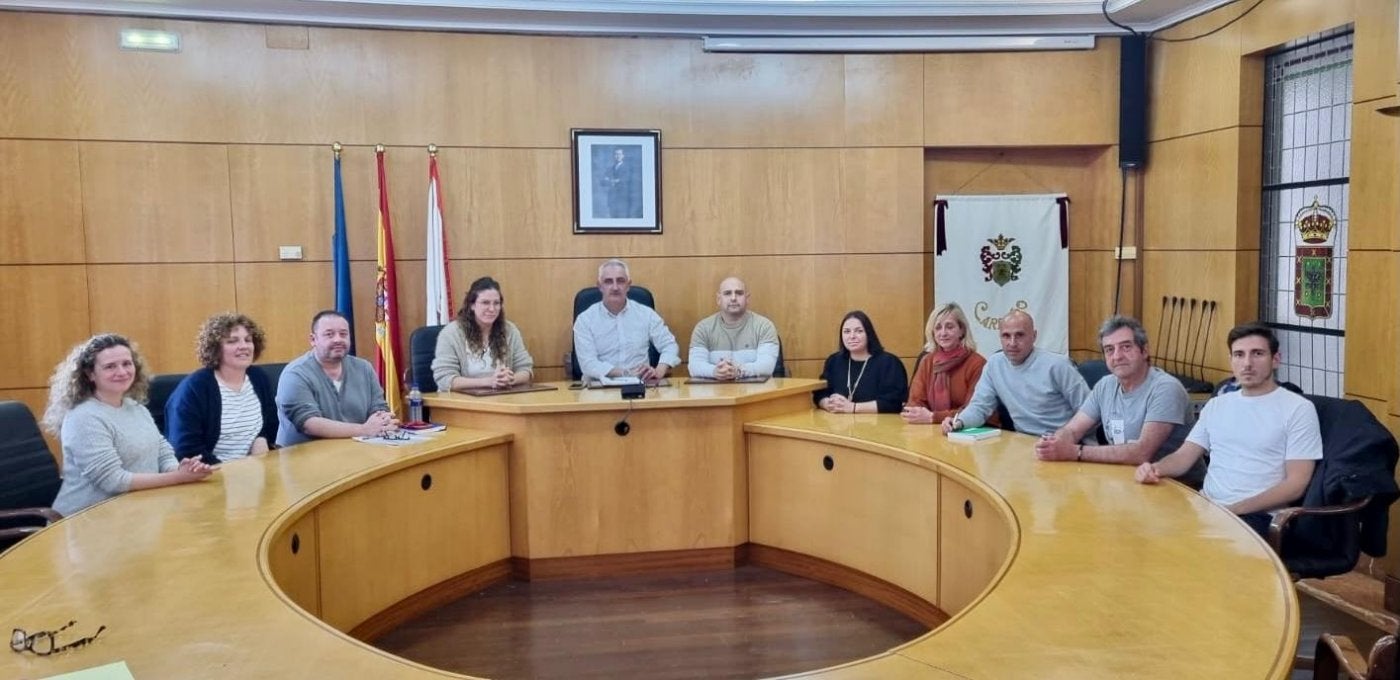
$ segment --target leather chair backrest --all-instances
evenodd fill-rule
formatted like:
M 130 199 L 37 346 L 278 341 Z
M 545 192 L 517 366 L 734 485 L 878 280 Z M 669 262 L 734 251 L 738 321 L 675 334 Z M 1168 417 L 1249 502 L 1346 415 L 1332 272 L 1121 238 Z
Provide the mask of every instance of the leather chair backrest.
M 285 363 L 279 363 L 257 364 L 254 368 L 261 370 L 268 379 L 270 390 L 273 395 L 276 395 L 278 385 L 281 375 L 287 364 Z
M 166 404 L 175 389 L 187 374 L 162 374 L 152 378 L 149 387 L 146 406 L 162 436 L 167 434 L 165 411 Z
M 1109 374 L 1109 370 L 1105 361 L 1098 359 L 1086 360 L 1077 364 L 1077 369 L 1091 390 L 1093 389 L 1097 382 Z
M 0 401 L 0 509 L 50 507 L 57 493 L 61 482 L 57 463 L 41 433 L 34 417 L 26 405 L 17 401 Z
M 1400 449 L 1389 431 L 1361 402 L 1316 395 L 1306 395 L 1318 413 L 1324 457 L 1318 462 L 1301 503 L 1305 507 L 1340 505 L 1370 496 L 1371 503 L 1358 512 L 1344 515 L 1302 516 L 1292 523 L 1284 536 L 1281 557 L 1291 572 L 1302 578 L 1316 578 L 1345 573 L 1354 567 L 1362 551 L 1379 556 L 1384 554 L 1388 507 L 1400 494 L 1394 479 L 1394 473 Z
M 573 304 L 573 313 L 572 318 L 576 320 L 578 316 L 594 304 L 602 301 L 602 293 L 596 286 L 582 289 L 576 293 Z M 633 284 L 629 289 L 627 295 L 628 299 L 646 306 L 655 309 L 655 304 L 653 295 L 647 288 Z M 582 380 L 582 372 L 578 361 L 576 349 L 572 347 L 571 340 L 570 365 L 572 380 Z M 649 361 L 654 367 L 660 358 L 659 351 L 654 346 L 649 346 Z
M 438 391 L 431 367 L 439 334 L 444 327 L 443 324 L 416 328 L 410 335 L 410 361 L 411 371 L 404 385 L 417 384 L 421 392 L 431 392 Z

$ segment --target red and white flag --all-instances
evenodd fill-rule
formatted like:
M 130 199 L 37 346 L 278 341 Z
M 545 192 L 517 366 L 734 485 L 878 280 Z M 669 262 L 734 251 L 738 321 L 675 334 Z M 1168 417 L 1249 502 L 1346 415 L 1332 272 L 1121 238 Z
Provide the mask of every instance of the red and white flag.
M 443 215 L 436 147 L 429 146 L 429 169 L 426 235 L 426 326 L 444 325 L 454 318 L 448 259 L 448 247 L 443 225 Z

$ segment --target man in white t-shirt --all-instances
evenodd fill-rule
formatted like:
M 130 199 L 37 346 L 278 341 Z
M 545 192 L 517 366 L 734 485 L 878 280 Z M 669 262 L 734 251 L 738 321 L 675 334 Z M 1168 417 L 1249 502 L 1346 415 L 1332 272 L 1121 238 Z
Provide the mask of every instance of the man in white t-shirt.
M 1181 475 L 1209 450 L 1210 458 L 1202 494 L 1232 511 L 1262 535 L 1267 534 L 1270 518 L 1268 512 L 1285 506 L 1302 497 L 1310 481 L 1316 461 L 1323 456 L 1317 412 L 1308 400 L 1278 386 L 1273 374 L 1280 362 L 1279 343 L 1272 330 L 1260 324 L 1244 324 L 1231 330 L 1228 337 L 1232 372 L 1242 389 L 1210 399 L 1185 443 L 1175 452 L 1154 463 L 1144 463 L 1135 470 L 1138 483 L 1155 484 L 1162 478 Z

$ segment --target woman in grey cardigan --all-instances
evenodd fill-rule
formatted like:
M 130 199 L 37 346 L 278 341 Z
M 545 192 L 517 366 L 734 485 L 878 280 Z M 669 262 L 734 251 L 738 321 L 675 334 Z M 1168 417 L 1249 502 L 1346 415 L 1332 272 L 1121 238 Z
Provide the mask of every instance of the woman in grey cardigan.
M 526 349 L 520 332 L 516 326 L 505 318 L 504 302 L 499 283 L 489 277 L 482 277 L 473 282 L 453 323 L 446 324 L 438 336 L 432 368 L 434 378 L 440 391 L 486 388 L 501 389 L 530 383 L 534 360 Z
M 52 507 L 57 512 L 66 516 L 124 492 L 195 482 L 207 477 L 213 468 L 196 458 L 177 461 L 171 445 L 162 437 L 143 403 L 149 383 L 149 374 L 138 351 L 125 337 L 113 334 L 99 334 L 73 348 L 65 360 L 58 365 L 50 380 L 50 398 L 42 424 L 60 439 L 63 454 L 62 485 Z

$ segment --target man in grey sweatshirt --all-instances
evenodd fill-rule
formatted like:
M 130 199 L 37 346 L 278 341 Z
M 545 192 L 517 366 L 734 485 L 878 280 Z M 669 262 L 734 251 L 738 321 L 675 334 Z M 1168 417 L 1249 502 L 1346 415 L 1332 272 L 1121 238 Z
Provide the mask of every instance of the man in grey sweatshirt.
M 374 370 L 369 362 L 349 354 L 349 323 L 344 317 L 333 311 L 322 311 L 313 318 L 310 351 L 290 362 L 280 377 L 275 400 L 278 408 L 279 427 L 277 441 L 279 448 L 321 438 L 346 438 L 358 436 L 376 436 L 397 428 L 398 422 L 390 411 Z
M 1088 386 L 1068 357 L 1035 349 L 1036 333 L 1032 317 L 1023 311 L 1013 310 L 1001 319 L 999 329 L 1002 351 L 989 358 L 967 406 L 958 413 L 945 419 L 942 424 L 943 433 L 982 425 L 995 410 L 998 402 L 1005 406 L 1010 414 L 1016 431 L 1037 436 L 1053 432 L 1067 424 L 1090 393 Z

